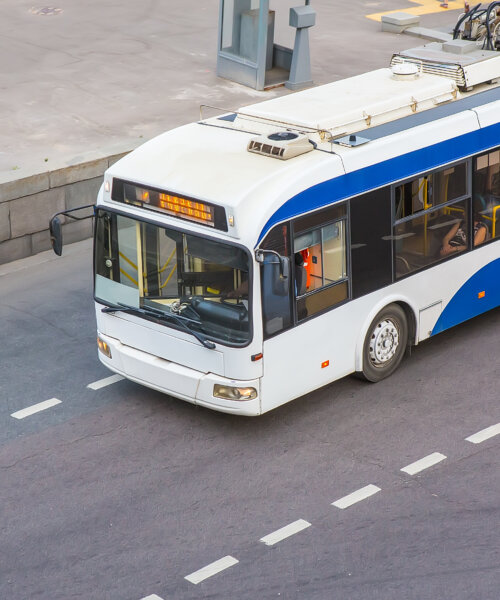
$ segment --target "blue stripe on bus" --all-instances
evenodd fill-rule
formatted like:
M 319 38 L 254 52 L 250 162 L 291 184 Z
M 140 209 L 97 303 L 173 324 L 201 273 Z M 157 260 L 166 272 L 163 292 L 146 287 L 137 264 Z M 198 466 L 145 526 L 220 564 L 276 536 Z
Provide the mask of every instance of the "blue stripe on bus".
M 499 145 L 500 141 L 500 122 L 493 125 L 408 153 L 332 179 L 313 186 L 291 198 L 272 215 L 260 233 L 258 244 L 275 224 L 345 199 L 435 168 L 448 163 L 453 162 Z
M 456 292 L 441 314 L 432 331 L 432 336 L 476 316 L 494 308 L 500 305 L 500 259 L 496 259 L 479 270 Z

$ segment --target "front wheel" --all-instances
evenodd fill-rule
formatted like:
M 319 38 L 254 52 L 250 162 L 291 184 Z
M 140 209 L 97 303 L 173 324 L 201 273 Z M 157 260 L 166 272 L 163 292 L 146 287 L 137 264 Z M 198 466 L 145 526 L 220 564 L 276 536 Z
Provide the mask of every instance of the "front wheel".
M 378 313 L 370 325 L 365 338 L 363 350 L 363 364 L 362 377 L 369 381 L 377 382 L 391 375 L 396 369 L 402 360 L 408 340 L 408 327 L 406 315 L 403 309 L 398 304 L 391 304 Z

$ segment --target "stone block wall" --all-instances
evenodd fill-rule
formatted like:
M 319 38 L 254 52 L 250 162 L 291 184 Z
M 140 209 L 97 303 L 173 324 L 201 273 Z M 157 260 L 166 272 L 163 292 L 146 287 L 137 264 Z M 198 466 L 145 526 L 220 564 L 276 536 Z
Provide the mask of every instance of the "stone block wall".
M 84 163 L 8 181 L 0 181 L 0 265 L 38 253 L 51 248 L 48 226 L 50 219 L 56 212 L 83 205 L 95 203 L 106 169 L 127 153 L 121 154 L 90 161 Z M 80 221 L 62 218 L 64 244 L 82 240 L 92 236 L 92 219 Z

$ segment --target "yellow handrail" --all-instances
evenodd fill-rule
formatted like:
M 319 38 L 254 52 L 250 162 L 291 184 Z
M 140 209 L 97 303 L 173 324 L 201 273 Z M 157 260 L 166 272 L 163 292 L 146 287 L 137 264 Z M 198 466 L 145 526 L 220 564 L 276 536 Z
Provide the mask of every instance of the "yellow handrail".
M 160 274 L 164 272 L 172 259 L 176 251 L 176 248 L 174 248 L 174 249 L 169 257 L 166 262 L 164 266 L 158 271 Z
M 164 272 L 170 263 L 176 251 L 175 247 L 174 249 L 164 265 L 158 272 L 160 274 Z M 133 268 L 137 271 L 137 266 L 126 256 L 120 251 L 119 256 L 129 264 Z M 173 269 L 168 276 L 165 282 L 160 287 L 161 290 L 167 285 L 177 268 L 177 265 L 174 265 Z M 120 272 L 132 282 L 136 285 L 138 285 L 137 281 L 122 269 L 120 267 Z
M 120 251 L 118 255 L 122 258 L 131 266 L 136 270 L 137 270 L 137 265 L 136 265 L 127 257 Z
M 138 284 L 138 282 L 127 273 L 127 272 L 120 268 L 120 273 L 122 274 L 126 277 L 133 283 L 137 286 Z
M 173 274 L 176 270 L 177 268 L 177 264 L 176 266 L 175 264 L 170 273 L 163 285 L 160 286 L 160 289 L 163 289 L 167 285 Z
M 492 227 L 491 234 L 492 238 L 496 238 L 496 214 L 497 212 L 500 208 L 500 203 L 499 205 L 495 205 L 492 209 L 492 214 L 491 216 L 483 215 L 483 219 L 484 218 L 491 221 L 492 223 Z
M 492 238 L 495 238 L 496 236 L 496 213 L 497 211 L 500 207 L 500 205 L 496 205 L 493 209 L 492 214 Z
M 463 216 L 464 212 L 464 209 L 461 207 L 449 206 L 444 208 L 444 214 L 451 215 L 452 212 L 457 212 L 462 214 Z

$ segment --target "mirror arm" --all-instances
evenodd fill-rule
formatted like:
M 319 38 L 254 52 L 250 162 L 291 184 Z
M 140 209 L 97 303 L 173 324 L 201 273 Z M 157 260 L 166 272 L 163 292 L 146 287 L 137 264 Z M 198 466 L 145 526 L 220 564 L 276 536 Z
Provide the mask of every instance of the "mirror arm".
M 278 260 L 280 267 L 280 278 L 286 278 L 284 271 L 284 261 L 287 260 L 286 257 L 281 256 L 277 251 L 257 248 L 255 251 L 255 258 L 257 262 L 261 264 L 264 262 L 265 254 L 270 254 L 276 256 Z
M 92 214 L 82 217 L 78 217 L 69 213 L 81 210 L 88 208 L 92 208 L 95 209 L 96 204 L 90 204 L 70 209 L 63 210 L 56 213 L 52 216 L 51 221 L 56 217 L 60 215 L 64 215 L 74 220 L 84 220 L 89 218 L 93 218 L 95 216 L 95 212 L 93 210 Z

